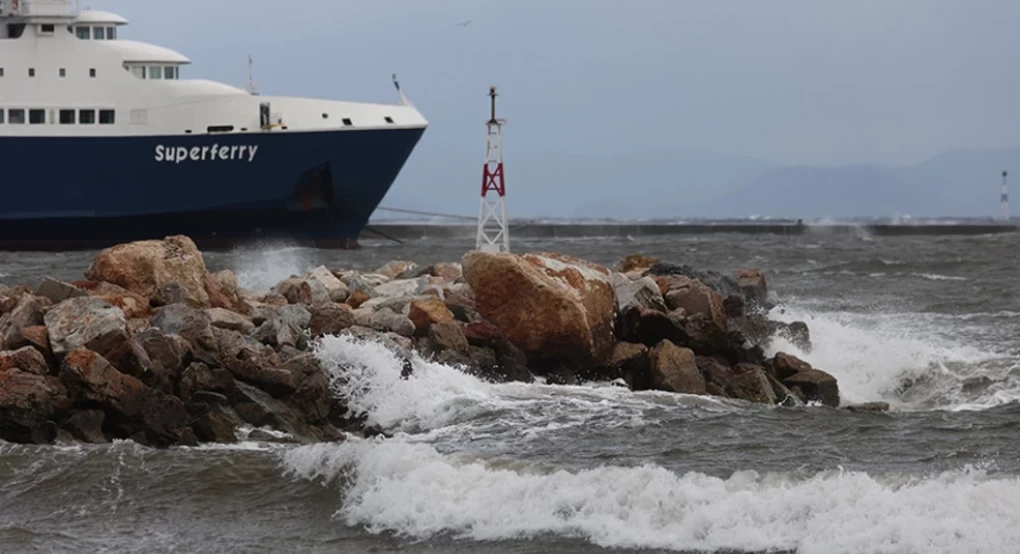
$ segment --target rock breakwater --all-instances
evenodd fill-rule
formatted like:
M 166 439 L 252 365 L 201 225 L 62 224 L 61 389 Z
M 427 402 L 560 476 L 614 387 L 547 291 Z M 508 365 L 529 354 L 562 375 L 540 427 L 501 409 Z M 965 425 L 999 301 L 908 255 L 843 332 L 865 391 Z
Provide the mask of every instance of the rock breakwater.
M 631 389 L 718 396 L 768 404 L 800 405 L 808 401 L 838 407 L 841 397 L 834 377 L 782 352 L 768 359 L 764 349 L 778 333 L 807 347 L 811 343 L 807 325 L 772 322 L 765 316 L 772 305 L 764 274 L 752 268 L 729 276 L 635 255 L 611 269 L 556 253 L 505 254 L 467 253 L 460 262 L 421 267 L 409 261 L 394 261 L 370 274 L 323 266 L 285 280 L 266 293 L 244 290 L 231 270 L 209 273 L 202 254 L 188 237 L 122 244 L 102 251 L 77 283 L 41 278 L 38 287 L 0 287 L 0 439 L 18 443 L 105 442 L 124 438 L 155 447 L 237 441 L 240 427 L 261 428 L 263 437 L 299 442 L 341 441 L 347 431 L 369 433 L 331 387 L 344 368 L 325 370 L 315 353 L 317 340 L 339 334 L 384 344 L 403 361 L 402 376 L 412 378 L 418 360 L 438 361 L 487 380 L 574 384 L 586 381 L 611 381 Z

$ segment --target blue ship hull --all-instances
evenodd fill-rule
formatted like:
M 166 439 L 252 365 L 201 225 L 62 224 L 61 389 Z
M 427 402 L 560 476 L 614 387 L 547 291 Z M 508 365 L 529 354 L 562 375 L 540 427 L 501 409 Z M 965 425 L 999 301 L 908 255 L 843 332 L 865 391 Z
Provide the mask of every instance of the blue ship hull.
M 0 250 L 45 249 L 70 250 L 100 248 L 127 241 L 161 238 L 173 234 L 187 234 L 202 248 L 214 248 L 254 242 L 274 241 L 332 247 L 354 247 L 367 221 L 387 193 L 421 137 L 425 129 L 394 129 L 387 130 L 247 133 L 147 137 L 29 138 L 0 138 L 0 149 L 7 161 L 0 178 Z

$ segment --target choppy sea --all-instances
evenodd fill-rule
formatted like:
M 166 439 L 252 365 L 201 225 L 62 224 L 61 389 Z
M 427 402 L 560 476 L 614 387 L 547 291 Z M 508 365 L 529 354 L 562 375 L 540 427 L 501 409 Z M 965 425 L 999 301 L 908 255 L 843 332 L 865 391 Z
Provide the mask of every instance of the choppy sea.
M 401 364 L 379 346 L 330 337 L 317 346 L 324 363 L 354 366 L 360 386 L 335 390 L 394 437 L 307 446 L 274 445 L 257 442 L 156 451 L 125 442 L 105 446 L 31 447 L 0 443 L 0 552 L 402 552 L 457 553 L 678 552 L 838 554 L 891 553 L 1016 553 L 1020 544 L 1020 235 L 881 238 L 809 235 L 794 237 L 716 235 L 682 238 L 516 242 L 516 251 L 561 251 L 608 265 L 637 252 L 724 272 L 750 267 L 762 267 L 776 296 L 775 319 L 807 321 L 815 347 L 808 353 L 780 341 L 771 348 L 796 354 L 839 378 L 844 403 L 887 401 L 893 410 L 884 414 L 854 413 L 823 407 L 785 408 L 662 393 L 634 393 L 597 382 L 575 387 L 486 383 L 441 365 L 421 362 L 411 379 L 400 380 Z M 392 259 L 457 262 L 470 243 L 421 241 L 403 245 L 372 243 L 353 253 L 273 246 L 205 255 L 211 269 L 234 268 L 245 286 L 261 289 L 319 265 L 372 269 Z M 79 280 L 94 253 L 0 254 L 0 283 L 34 285 L 42 275 Z

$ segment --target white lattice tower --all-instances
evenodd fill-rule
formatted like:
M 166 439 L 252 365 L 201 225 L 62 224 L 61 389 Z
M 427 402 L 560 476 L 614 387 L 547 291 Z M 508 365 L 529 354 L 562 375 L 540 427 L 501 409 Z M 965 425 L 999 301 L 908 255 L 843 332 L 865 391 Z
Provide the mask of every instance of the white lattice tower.
M 475 249 L 488 252 L 509 252 L 509 228 L 506 216 L 505 200 L 506 192 L 504 167 L 502 155 L 502 127 L 505 121 L 496 118 L 496 87 L 491 87 L 489 95 L 491 100 L 491 117 L 487 124 L 487 137 L 486 160 L 484 166 L 480 208 Z
M 1003 171 L 1002 176 L 1003 177 L 1001 193 L 1001 202 L 1000 221 L 1009 221 L 1010 217 L 1009 204 L 1009 199 L 1007 183 L 1008 173 L 1007 171 Z

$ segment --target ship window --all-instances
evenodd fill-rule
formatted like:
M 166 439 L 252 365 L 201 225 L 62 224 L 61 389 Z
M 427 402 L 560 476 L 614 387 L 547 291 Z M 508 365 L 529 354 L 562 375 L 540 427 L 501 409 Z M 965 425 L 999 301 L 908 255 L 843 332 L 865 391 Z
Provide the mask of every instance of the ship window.
M 99 117 L 99 124 L 110 125 L 115 123 L 115 110 L 100 110 Z
M 84 109 L 79 111 L 79 124 L 95 124 L 95 110 L 90 110 Z
M 177 66 L 165 66 L 163 72 L 164 70 L 164 79 L 171 80 L 177 80 Z
M 351 119 L 349 118 L 344 118 L 342 121 L 345 126 L 352 126 L 353 124 Z
M 29 68 L 28 73 L 29 77 L 35 77 L 35 69 L 33 68 Z
M 0 68 L 0 77 L 3 77 L 4 75 L 4 69 L 2 68 Z
M 4 110 L 0 109 L 0 124 L 3 124 L 4 122 L 4 114 L 5 114 Z
M 17 24 L 11 24 L 7 26 L 8 30 L 7 37 L 10 39 L 17 39 L 22 36 L 27 25 L 28 24 L 21 23 Z
M 322 116 L 323 119 L 328 119 L 329 115 L 328 113 L 323 113 Z
M 150 66 L 148 69 L 149 77 L 147 78 L 157 80 L 162 79 L 162 66 Z
M 60 68 L 59 71 L 59 75 L 61 78 L 65 78 L 66 76 L 66 69 L 64 68 Z
M 137 77 L 141 79 L 146 79 L 146 70 L 145 66 L 131 66 L 130 71 Z
M 33 109 L 29 111 L 29 124 L 45 124 L 45 110 L 39 109 Z
M 75 124 L 76 120 L 75 116 L 76 114 L 75 110 L 71 109 L 64 109 L 59 111 L 59 121 L 61 125 Z
M 93 27 L 93 32 L 94 40 L 105 40 L 105 28 L 101 26 Z
M 40 33 L 45 34 L 53 34 L 55 31 L 55 24 L 40 24 Z
M 106 32 L 107 40 L 115 40 L 117 35 L 116 31 L 116 27 L 111 26 L 106 28 Z
M 91 37 L 91 31 L 90 27 L 84 26 L 80 26 L 76 28 L 76 35 L 78 39 L 85 40 L 89 40 Z
M 95 68 L 91 68 L 90 71 L 90 76 L 91 78 L 95 78 L 97 74 Z
M 385 118 L 386 123 L 393 124 L 394 122 L 393 118 L 388 116 Z
M 23 109 L 10 109 L 8 112 L 8 119 L 10 124 L 25 124 L 25 113 Z
M 210 126 L 206 129 L 208 133 L 218 133 L 231 132 L 234 130 L 234 126 L 225 125 L 221 126 Z

